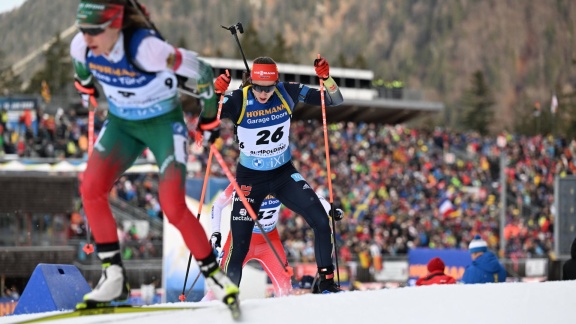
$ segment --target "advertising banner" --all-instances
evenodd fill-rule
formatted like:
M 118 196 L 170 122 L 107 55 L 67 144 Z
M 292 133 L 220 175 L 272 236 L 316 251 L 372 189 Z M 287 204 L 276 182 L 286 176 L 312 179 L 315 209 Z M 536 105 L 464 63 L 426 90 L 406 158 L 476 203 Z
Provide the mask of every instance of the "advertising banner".
M 11 298 L 4 297 L 0 297 L 0 317 L 13 314 L 14 310 L 18 304 L 17 300 L 15 300 Z

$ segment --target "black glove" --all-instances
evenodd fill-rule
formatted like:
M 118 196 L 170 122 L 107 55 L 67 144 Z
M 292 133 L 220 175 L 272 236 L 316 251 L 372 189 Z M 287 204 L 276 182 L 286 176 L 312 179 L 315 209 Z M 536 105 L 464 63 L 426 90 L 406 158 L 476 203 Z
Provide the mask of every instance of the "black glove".
M 207 118 L 200 116 L 198 123 L 198 131 L 202 134 L 203 140 L 203 146 L 207 147 L 212 144 L 216 141 L 216 139 L 220 137 L 220 120 L 213 118 Z
M 343 211 L 342 209 L 338 208 L 333 208 L 333 212 L 334 218 L 335 221 L 339 221 L 343 219 L 344 216 Z M 332 215 L 332 211 L 331 214 L 329 215 Z
M 198 94 L 194 87 L 188 84 L 189 78 L 180 75 L 176 75 L 177 79 L 178 88 L 179 88 L 181 92 L 189 96 L 196 97 L 200 94 Z
M 95 109 L 98 105 L 96 100 L 99 96 L 99 91 L 95 86 L 93 82 L 91 82 L 87 85 L 83 85 L 81 81 L 76 77 L 74 84 L 78 92 L 81 97 L 82 103 L 83 108 L 89 108 L 91 104 Z
M 221 246 L 221 233 L 219 232 L 213 232 L 211 236 L 210 241 L 213 249 L 220 248 Z

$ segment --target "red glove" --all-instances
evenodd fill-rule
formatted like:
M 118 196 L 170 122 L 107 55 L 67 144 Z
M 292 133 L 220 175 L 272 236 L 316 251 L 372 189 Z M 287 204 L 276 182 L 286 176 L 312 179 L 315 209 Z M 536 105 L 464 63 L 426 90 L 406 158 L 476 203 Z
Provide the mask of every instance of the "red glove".
M 221 95 L 226 92 L 231 81 L 230 75 L 228 70 L 226 70 L 226 74 L 222 74 L 218 76 L 218 77 L 214 83 L 215 88 L 215 92 L 217 95 Z
M 318 77 L 325 80 L 329 77 L 329 64 L 324 58 L 320 57 L 316 59 L 315 58 L 314 63 L 315 71 Z

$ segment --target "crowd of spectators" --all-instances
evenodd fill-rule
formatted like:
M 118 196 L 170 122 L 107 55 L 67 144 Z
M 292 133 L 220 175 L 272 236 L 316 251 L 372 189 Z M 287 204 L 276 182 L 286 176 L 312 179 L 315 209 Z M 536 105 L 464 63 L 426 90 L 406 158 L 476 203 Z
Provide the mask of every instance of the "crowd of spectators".
M 340 255 L 344 259 L 367 253 L 372 256 L 403 255 L 412 247 L 449 248 L 466 249 L 471 239 L 478 233 L 486 240 L 490 249 L 499 252 L 500 158 L 502 151 L 494 136 L 482 136 L 473 132 L 457 132 L 444 129 L 411 129 L 403 125 L 387 126 L 372 124 L 337 123 L 329 126 L 333 197 L 335 205 L 345 211 L 345 219 L 338 223 L 336 232 Z M 576 142 L 549 136 L 530 137 L 506 134 L 507 144 L 503 150 L 508 160 L 505 172 L 507 187 L 506 198 L 505 256 L 510 258 L 549 257 L 552 250 L 554 211 L 554 177 L 575 173 L 576 168 L 573 158 L 576 153 Z M 71 111 L 60 111 L 54 116 L 43 114 L 37 137 L 24 133 L 25 143 L 16 153 L 21 156 L 60 157 L 83 157 L 86 150 L 86 117 L 79 118 Z M 323 129 L 318 121 L 293 121 L 292 146 L 294 164 L 321 196 L 329 197 L 326 169 Z M 162 217 L 158 200 L 156 174 L 124 175 L 114 186 L 111 195 L 143 209 L 152 217 Z M 313 262 L 312 232 L 302 219 L 287 209 L 283 209 L 279 226 L 288 256 Z M 231 125 L 224 123 L 221 138 L 215 143 L 233 173 L 238 154 Z M 190 177 L 204 177 L 207 157 L 206 150 L 190 141 L 189 165 L 198 165 L 189 171 Z M 211 176 L 224 177 L 223 169 L 216 163 L 211 163 Z M 190 138 L 194 138 L 196 117 L 187 115 Z M 105 116 L 99 114 L 96 127 L 97 132 Z M 440 210 L 440 204 L 448 201 L 448 212 Z
M 403 255 L 412 247 L 449 248 L 466 249 L 474 235 L 479 234 L 487 240 L 490 250 L 499 251 L 500 177 L 499 167 L 501 150 L 496 143 L 496 137 L 484 137 L 472 132 L 459 133 L 441 129 L 427 130 L 410 129 L 402 125 L 386 126 L 367 124 L 340 123 L 330 126 L 330 160 L 333 173 L 332 186 L 336 206 L 345 209 L 346 217 L 338 226 L 336 233 L 341 250 L 340 255 L 358 254 L 367 250 L 373 255 Z M 506 134 L 507 144 L 504 150 L 509 160 L 505 170 L 507 186 L 507 200 L 505 236 L 506 244 L 505 256 L 510 258 L 551 257 L 553 233 L 553 177 L 574 173 L 576 169 L 573 159 L 576 149 L 576 142 L 550 137 L 526 137 Z M 313 179 L 311 185 L 322 195 L 328 197 L 328 192 L 322 129 L 316 122 L 294 122 L 293 139 L 294 163 L 306 179 Z M 284 210 L 280 232 L 290 253 L 302 253 L 312 234 L 289 210 Z M 439 206 L 445 199 L 451 204 L 450 213 L 441 213 Z
M 152 218 L 161 219 L 163 218 L 163 214 L 161 210 L 158 195 L 158 181 L 156 173 L 131 173 L 124 175 L 119 179 L 116 182 L 110 193 L 111 198 L 116 198 L 121 199 L 127 202 L 131 205 L 143 209 Z
M 14 300 L 18 300 L 20 298 L 20 294 L 18 288 L 15 286 L 17 285 L 11 285 L 10 287 L 6 287 L 0 296 L 0 297 L 7 298 Z
M 36 113 L 26 110 L 22 112 L 16 127 L 7 127 L 8 116 L 5 110 L 0 111 L 0 155 L 7 154 L 15 154 L 20 157 L 29 158 L 83 158 L 87 150 L 88 145 L 87 116 L 78 116 L 76 109 L 65 109 L 59 108 L 53 115 L 40 110 Z M 97 135 L 105 119 L 106 111 L 100 110 L 95 113 L 95 131 Z M 30 117 L 31 113 L 35 117 Z

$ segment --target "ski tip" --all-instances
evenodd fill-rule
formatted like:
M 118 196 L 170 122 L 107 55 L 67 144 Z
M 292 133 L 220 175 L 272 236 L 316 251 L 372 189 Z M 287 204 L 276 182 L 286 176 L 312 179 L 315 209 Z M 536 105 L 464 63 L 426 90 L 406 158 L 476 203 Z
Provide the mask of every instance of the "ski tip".
M 238 321 L 242 320 L 241 319 L 241 314 L 239 302 L 238 297 L 237 295 L 228 295 L 224 300 L 224 301 L 226 305 L 229 309 L 231 313 L 233 320 Z
M 77 303 L 76 306 L 75 310 L 82 310 L 98 308 L 110 307 L 112 303 L 108 302 L 102 302 L 86 301 L 82 301 L 84 302 Z
M 241 321 L 241 312 L 238 304 L 233 304 L 235 305 L 228 305 L 229 308 L 231 312 L 232 317 L 234 321 Z
M 88 300 L 84 301 L 76 304 L 75 310 L 86 310 L 90 309 L 107 308 L 122 308 L 131 307 L 133 306 L 126 301 L 122 302 L 100 302 Z

